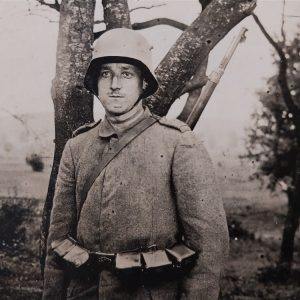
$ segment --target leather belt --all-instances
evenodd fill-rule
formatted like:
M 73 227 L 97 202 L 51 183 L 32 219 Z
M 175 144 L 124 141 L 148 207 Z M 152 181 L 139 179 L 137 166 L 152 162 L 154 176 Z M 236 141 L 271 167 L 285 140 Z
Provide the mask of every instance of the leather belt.
M 51 245 L 54 252 L 62 259 L 77 268 L 84 266 L 88 269 L 95 269 L 99 271 L 104 270 L 110 270 L 120 274 L 144 273 L 147 274 L 153 273 L 153 274 L 161 272 L 165 270 L 178 270 L 183 269 L 193 264 L 197 257 L 197 253 L 182 243 L 174 245 L 173 247 L 164 249 L 159 249 L 154 245 L 148 247 L 143 249 L 136 249 L 132 251 L 123 252 L 115 254 L 111 253 L 95 252 L 90 251 L 80 246 L 76 240 L 71 237 L 65 238 L 67 239 L 54 241 Z

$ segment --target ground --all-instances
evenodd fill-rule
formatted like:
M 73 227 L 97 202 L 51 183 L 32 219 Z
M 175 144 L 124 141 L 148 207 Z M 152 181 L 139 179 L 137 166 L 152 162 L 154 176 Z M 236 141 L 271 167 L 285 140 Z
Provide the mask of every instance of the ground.
M 260 190 L 258 183 L 248 181 L 247 176 L 236 169 L 231 172 L 219 172 L 231 238 L 230 245 L 231 249 L 230 256 L 225 268 L 224 277 L 222 281 L 222 294 L 221 299 L 228 300 L 273 299 L 282 299 L 293 300 L 300 299 L 300 288 L 299 284 L 300 272 L 300 236 L 299 231 L 296 236 L 294 263 L 290 278 L 284 273 L 277 272 L 275 267 L 278 259 L 283 225 L 286 209 L 286 200 L 280 191 L 272 195 L 264 189 Z M 34 173 L 28 168 L 24 167 L 21 172 L 4 172 L 4 168 L 0 168 L 0 191 L 4 191 L 3 181 L 8 186 L 27 179 L 28 185 L 17 185 L 15 189 L 8 189 L 12 194 L 0 195 L 0 299 L 27 299 L 40 299 L 42 285 L 39 266 L 38 249 L 39 230 L 43 203 L 41 196 L 46 191 L 49 169 L 42 173 Z M 35 183 L 38 188 L 33 190 Z

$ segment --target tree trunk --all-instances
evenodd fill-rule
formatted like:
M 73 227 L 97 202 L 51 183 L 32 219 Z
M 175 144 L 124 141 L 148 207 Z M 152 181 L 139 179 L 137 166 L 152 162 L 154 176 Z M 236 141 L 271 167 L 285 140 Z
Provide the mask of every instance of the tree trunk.
M 93 29 L 95 0 L 90 1 L 72 0 L 63 0 L 61 4 L 59 30 L 57 49 L 57 55 L 56 72 L 55 77 L 52 83 L 52 96 L 55 112 L 55 150 L 52 170 L 48 187 L 48 191 L 43 211 L 41 233 L 41 243 L 40 247 L 41 255 L 41 267 L 43 273 L 46 251 L 46 242 L 47 238 L 56 180 L 61 156 L 65 143 L 71 136 L 73 131 L 80 126 L 85 123 L 93 121 L 93 97 L 83 87 L 83 79 L 89 62 L 91 58 L 91 47 L 93 36 Z
M 294 246 L 294 242 L 295 234 L 299 226 L 300 210 L 300 138 L 298 141 L 296 164 L 294 179 L 294 190 L 288 193 L 288 211 L 285 222 L 282 240 L 280 256 L 279 265 L 285 267 L 285 269 L 290 270 L 293 259 Z
M 208 55 L 212 48 L 238 23 L 251 13 L 256 5 L 256 0 L 213 0 L 204 10 L 196 20 L 184 31 L 159 65 L 156 70 L 156 74 L 160 84 L 158 91 L 152 96 L 147 98 L 147 104 L 153 112 L 159 115 L 165 115 L 174 101 L 180 96 L 180 93 L 186 83 L 195 73 L 198 66 Z

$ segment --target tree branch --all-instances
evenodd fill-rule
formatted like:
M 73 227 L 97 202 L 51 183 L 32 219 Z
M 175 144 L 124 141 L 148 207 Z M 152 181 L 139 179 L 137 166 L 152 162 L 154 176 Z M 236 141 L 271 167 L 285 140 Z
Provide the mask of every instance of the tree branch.
M 181 95 L 182 95 L 186 93 L 189 93 L 193 92 L 198 89 L 202 88 L 207 83 L 208 79 L 208 77 L 202 74 L 201 75 L 199 74 L 198 76 L 198 73 L 202 73 L 201 72 L 197 70 L 195 75 L 191 80 L 187 82 L 183 89 L 182 88 Z M 206 65 L 203 69 L 202 63 L 201 66 L 200 65 L 199 70 L 204 69 L 206 70 Z
M 282 38 L 284 45 L 286 42 L 286 37 L 284 29 L 285 21 L 285 8 L 286 0 L 283 0 L 282 16 L 281 32 Z
M 278 54 L 281 60 L 282 59 L 286 59 L 283 51 L 276 41 L 270 36 L 260 21 L 258 17 L 255 13 L 252 13 L 252 15 L 255 21 L 261 30 L 263 34 L 265 37 L 274 48 Z
M 285 17 L 296 18 L 300 18 L 300 15 L 285 15 Z
M 202 11 L 203 11 L 212 0 L 199 0 L 200 5 L 201 3 Z
M 160 4 L 158 5 L 154 5 L 146 7 L 147 6 L 142 6 L 136 7 L 132 9 L 129 10 L 130 13 L 137 10 L 144 9 L 149 9 L 147 10 L 157 7 L 165 6 L 167 4 Z
M 179 29 L 179 30 L 183 31 L 188 28 L 188 25 L 185 24 L 175 20 L 167 18 L 157 18 L 148 21 L 137 23 L 132 24 L 132 29 L 136 30 L 140 30 L 156 26 L 161 25 L 166 25 Z M 104 32 L 102 31 L 94 33 L 94 39 L 96 39 Z M 105 21 L 103 20 L 98 20 L 93 23 L 98 24 L 105 23 Z M 154 6 L 152 7 L 156 7 L 158 6 Z M 150 7 L 147 8 L 150 9 Z M 143 7 L 138 7 L 141 8 Z
M 96 24 L 100 24 L 105 23 L 104 20 L 97 20 L 93 23 Z
M 27 14 L 30 16 L 36 16 L 44 19 L 49 21 L 49 23 L 58 23 L 58 21 L 54 21 L 48 17 L 41 15 L 30 12 Z
M 46 0 L 35 0 L 42 5 L 47 6 L 51 8 L 56 10 L 56 11 L 60 12 L 60 5 L 58 1 L 59 0 L 55 0 L 55 2 L 53 3 L 48 3 L 44 1 Z
M 300 121 L 297 122 L 298 117 L 300 115 L 300 111 L 298 107 L 294 102 L 288 86 L 287 80 L 287 76 L 288 62 L 284 52 L 282 48 L 269 34 L 266 30 L 256 14 L 252 13 L 252 15 L 255 21 L 261 30 L 261 31 L 265 37 L 274 48 L 279 56 L 280 60 L 279 69 L 278 82 L 281 89 L 284 101 L 288 109 L 293 115 L 294 123 L 300 123 L 298 122 Z
M 206 71 L 208 62 L 208 56 L 205 60 L 200 63 L 192 79 L 188 82 L 187 83 L 181 92 L 182 94 L 185 92 L 189 92 L 189 96 L 188 97 L 185 105 L 182 111 L 178 117 L 179 120 L 186 122 L 187 119 L 199 97 L 202 91 L 203 86 L 207 83 Z M 192 86 L 197 84 L 198 82 L 198 87 L 197 87 L 193 90 L 189 90 L 189 87 L 193 87 Z
M 160 84 L 157 92 L 146 99 L 146 103 L 153 112 L 159 115 L 165 115 L 174 101 L 178 98 L 182 89 L 195 73 L 199 64 L 205 60 L 212 48 L 237 24 L 246 17 L 251 14 L 256 5 L 256 0 L 213 0 L 205 9 L 181 35 L 174 44 L 159 65 L 155 71 Z
M 153 5 L 148 7 L 144 6 L 140 6 L 129 10 L 130 13 L 137 10 L 142 9 L 151 9 L 157 7 L 165 6 L 167 4 L 161 4 L 159 5 Z M 97 20 L 93 23 L 96 24 L 100 24 L 104 23 L 104 20 Z
M 139 23 L 136 23 L 132 24 L 132 29 L 137 30 L 139 30 L 149 28 L 154 26 L 163 25 L 168 25 L 176 28 L 183 31 L 188 27 L 186 24 L 167 18 L 156 18 L 158 19 L 154 19 L 147 21 Z
M 35 140 L 37 140 L 39 139 L 39 135 L 32 129 L 22 117 L 16 114 L 12 113 L 4 108 L 0 107 L 0 109 L 8 114 L 13 118 L 20 122 L 23 126 L 28 134 L 32 134 L 34 136 Z

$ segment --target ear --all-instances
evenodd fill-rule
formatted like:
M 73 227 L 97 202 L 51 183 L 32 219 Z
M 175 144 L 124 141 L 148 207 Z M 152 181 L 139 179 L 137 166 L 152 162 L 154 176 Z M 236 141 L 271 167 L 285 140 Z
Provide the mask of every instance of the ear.
M 144 90 L 147 88 L 148 84 L 145 80 L 146 79 L 143 79 L 143 83 L 142 88 Z

